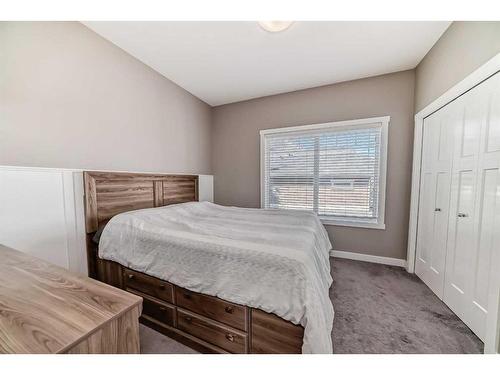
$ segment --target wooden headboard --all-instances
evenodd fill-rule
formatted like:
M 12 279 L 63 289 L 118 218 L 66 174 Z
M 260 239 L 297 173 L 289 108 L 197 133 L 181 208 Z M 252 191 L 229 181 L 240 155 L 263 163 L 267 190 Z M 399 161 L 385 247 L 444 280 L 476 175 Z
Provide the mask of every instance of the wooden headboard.
M 88 234 L 97 231 L 100 226 L 104 224 L 115 215 L 124 212 L 138 209 L 164 206 L 172 204 L 198 200 L 198 175 L 177 175 L 134 173 L 110 172 L 86 171 L 84 175 L 85 207 L 85 216 L 86 230 Z

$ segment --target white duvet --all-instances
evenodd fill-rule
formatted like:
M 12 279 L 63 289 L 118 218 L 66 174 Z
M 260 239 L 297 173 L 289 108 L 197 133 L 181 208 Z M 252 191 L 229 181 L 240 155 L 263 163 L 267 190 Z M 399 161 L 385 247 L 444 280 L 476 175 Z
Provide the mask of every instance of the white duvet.
M 193 291 L 219 297 L 232 302 L 264 310 L 305 327 L 302 353 L 332 353 L 331 333 L 334 313 L 329 296 L 329 288 L 332 282 L 330 273 L 329 252 L 331 245 L 325 229 L 315 214 L 303 211 L 251 209 L 221 206 L 207 202 L 191 202 L 164 207 L 134 211 L 120 214 L 112 218 L 103 231 L 99 245 L 99 257 L 119 263 L 130 268 L 168 281 Z

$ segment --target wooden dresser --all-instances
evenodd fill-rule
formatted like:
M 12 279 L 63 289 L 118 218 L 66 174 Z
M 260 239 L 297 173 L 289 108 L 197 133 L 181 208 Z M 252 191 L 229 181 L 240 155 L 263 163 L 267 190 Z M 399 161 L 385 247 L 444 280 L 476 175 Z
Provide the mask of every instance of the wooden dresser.
M 64 269 L 15 250 L 0 245 L 0 353 L 140 353 L 138 320 L 142 309 L 142 298 L 81 275 L 74 274 Z

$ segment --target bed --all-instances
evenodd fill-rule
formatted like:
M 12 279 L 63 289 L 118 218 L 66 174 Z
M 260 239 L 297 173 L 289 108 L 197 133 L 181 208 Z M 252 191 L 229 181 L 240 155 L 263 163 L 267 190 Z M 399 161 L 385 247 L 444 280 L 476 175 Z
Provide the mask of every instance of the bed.
M 328 293 L 331 282 L 328 255 L 331 246 L 326 232 L 316 216 L 307 212 L 249 209 L 219 206 L 208 202 L 198 202 L 198 177 L 181 175 L 135 174 L 97 172 L 84 172 L 85 188 L 86 226 L 88 235 L 89 269 L 92 276 L 143 297 L 143 323 L 202 352 L 229 353 L 332 353 L 331 334 L 333 311 Z M 94 240 L 95 234 L 102 231 L 98 247 Z

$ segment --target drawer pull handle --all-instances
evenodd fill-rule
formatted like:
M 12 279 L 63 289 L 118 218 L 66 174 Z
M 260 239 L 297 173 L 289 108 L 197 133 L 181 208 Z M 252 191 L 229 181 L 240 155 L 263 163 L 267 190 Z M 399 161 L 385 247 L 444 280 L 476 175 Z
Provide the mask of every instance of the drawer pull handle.
M 128 279 L 132 280 L 133 278 L 134 280 L 134 275 L 132 274 L 128 274 Z
M 436 212 L 440 212 L 441 210 L 441 208 L 435 208 L 434 212 L 435 211 Z
M 191 323 L 192 322 L 192 318 L 190 317 L 185 317 L 186 322 Z
M 225 312 L 231 314 L 234 312 L 234 308 L 230 306 L 226 306 L 225 308 Z
M 160 311 L 165 311 L 168 309 L 165 307 L 161 306 L 159 307 Z
M 187 294 L 188 293 L 183 293 L 183 297 L 186 299 L 191 299 L 191 295 Z
M 458 213 L 458 215 L 457 216 L 461 218 L 469 217 L 468 216 L 468 215 L 464 213 Z
M 230 334 L 226 334 L 225 336 L 227 340 L 232 341 L 230 342 L 234 342 L 234 335 Z
M 159 284 L 159 289 L 161 290 L 165 290 L 165 284 Z

